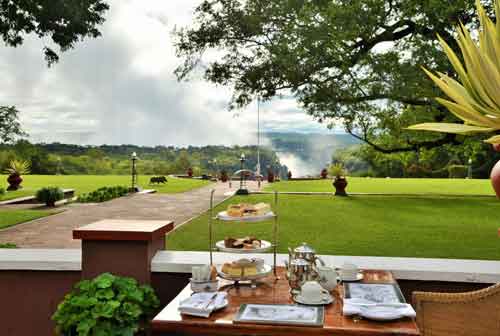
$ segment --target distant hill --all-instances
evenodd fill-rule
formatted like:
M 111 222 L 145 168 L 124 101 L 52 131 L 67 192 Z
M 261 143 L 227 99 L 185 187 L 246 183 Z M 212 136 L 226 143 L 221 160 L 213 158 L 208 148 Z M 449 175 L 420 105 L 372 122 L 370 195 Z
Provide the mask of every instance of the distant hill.
M 286 165 L 292 172 L 293 176 L 317 175 L 321 169 L 325 167 L 327 163 L 331 161 L 332 154 L 337 150 L 347 148 L 359 144 L 360 141 L 348 134 L 332 134 L 306 133 L 272 132 L 263 133 L 263 137 L 268 140 L 270 146 L 277 154 L 280 159 L 281 163 Z

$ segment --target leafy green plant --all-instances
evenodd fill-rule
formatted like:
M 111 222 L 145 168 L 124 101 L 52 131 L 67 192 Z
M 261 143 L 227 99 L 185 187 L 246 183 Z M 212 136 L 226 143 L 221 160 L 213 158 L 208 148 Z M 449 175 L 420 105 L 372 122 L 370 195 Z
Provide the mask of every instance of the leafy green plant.
M 461 134 L 470 134 L 500 130 L 500 92 L 499 88 L 500 78 L 500 20 L 496 20 L 496 24 L 489 19 L 479 0 L 475 0 L 482 29 L 479 33 L 479 44 L 475 42 L 467 28 L 462 23 L 457 29 L 457 36 L 456 40 L 460 48 L 464 61 L 463 66 L 460 59 L 444 40 L 439 36 L 440 43 L 458 75 L 461 83 L 443 73 L 438 73 L 438 77 L 425 69 L 424 70 L 428 75 L 451 100 L 436 98 L 436 100 L 464 122 L 464 124 L 444 123 L 426 123 L 410 126 L 409 129 L 416 130 L 425 130 Z M 489 138 L 485 141 L 496 145 L 500 143 L 500 134 Z M 497 19 L 500 14 L 500 2 L 496 0 L 494 5 Z
M 82 203 L 98 202 L 102 202 L 106 201 L 123 196 L 129 193 L 129 188 L 122 186 L 115 186 L 113 187 L 102 187 L 96 190 L 86 194 L 83 194 L 78 197 L 78 201 Z
M 330 175 L 332 176 L 339 177 L 344 176 L 346 175 L 346 171 L 344 167 L 341 163 L 338 163 L 330 165 L 328 170 Z
M 48 206 L 54 206 L 56 202 L 63 199 L 64 197 L 64 193 L 62 189 L 58 187 L 45 187 L 37 191 L 36 195 L 36 199 L 41 202 L 45 203 Z
M 9 166 L 5 171 L 6 174 L 13 175 L 17 175 L 21 176 L 22 175 L 29 174 L 30 172 L 30 164 L 28 161 L 16 160 L 12 160 L 9 165 Z
M 0 248 L 17 248 L 17 245 L 13 243 L 0 243 Z
M 139 286 L 136 280 L 132 278 L 115 276 L 109 273 L 104 273 L 91 280 L 84 280 L 75 285 L 74 290 L 65 296 L 64 300 L 59 305 L 52 318 L 56 323 L 56 334 L 61 335 L 72 335 L 85 336 L 89 335 L 124 336 L 133 336 L 141 327 L 141 323 L 146 322 L 151 316 L 159 305 L 159 301 L 151 287 L 146 285 Z
M 6 192 L 4 188 L 0 188 L 0 200 L 5 193 Z

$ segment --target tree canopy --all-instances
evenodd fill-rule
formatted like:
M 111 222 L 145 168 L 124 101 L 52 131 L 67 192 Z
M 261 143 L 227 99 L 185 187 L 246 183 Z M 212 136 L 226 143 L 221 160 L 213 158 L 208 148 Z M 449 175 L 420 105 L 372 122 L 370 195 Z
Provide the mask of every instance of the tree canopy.
M 384 153 L 411 151 L 460 142 L 460 138 L 452 134 L 444 135 L 413 133 L 402 129 L 417 122 L 455 120 L 443 107 L 436 104 L 432 98 L 440 94 L 420 68 L 424 65 L 433 70 L 451 74 L 451 66 L 437 44 L 437 33 L 453 48 L 458 48 L 452 34 L 455 25 L 460 21 L 469 26 L 477 26 L 475 15 L 474 0 L 441 1 L 437 0 L 287 0 L 276 1 L 262 0 L 205 0 L 196 8 L 192 25 L 175 31 L 177 52 L 184 62 L 175 70 L 179 79 L 187 79 L 195 69 L 202 69 L 205 79 L 216 84 L 232 87 L 234 94 L 230 107 L 247 106 L 257 95 L 266 100 L 282 94 L 292 94 L 307 112 L 321 122 L 342 123 L 347 131 Z M 484 1 L 487 10 L 491 15 L 491 1 Z
M 14 141 L 18 137 L 25 135 L 25 134 L 22 130 L 20 123 L 18 119 L 18 110 L 13 106 L 0 106 L 0 143 L 10 143 Z
M 109 7 L 104 0 L 69 0 L 0 0 L 0 34 L 6 45 L 14 47 L 21 45 L 24 41 L 26 35 L 33 34 L 40 38 L 49 37 L 55 45 L 59 46 L 61 53 L 72 48 L 76 42 L 87 37 L 95 38 L 101 35 L 97 26 L 104 22 L 104 14 Z M 45 46 L 43 52 L 48 65 L 58 61 L 59 55 L 49 46 Z

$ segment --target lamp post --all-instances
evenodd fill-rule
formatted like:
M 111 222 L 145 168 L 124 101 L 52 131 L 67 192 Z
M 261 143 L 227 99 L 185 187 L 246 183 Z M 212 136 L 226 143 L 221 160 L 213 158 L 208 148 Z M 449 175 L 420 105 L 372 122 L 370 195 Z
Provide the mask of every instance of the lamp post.
M 139 189 L 137 186 L 137 168 L 136 166 L 138 158 L 138 157 L 135 151 L 131 155 L 132 168 L 131 173 L 132 180 L 131 181 L 131 191 L 137 192 Z
M 279 158 L 276 158 L 275 164 L 276 166 L 276 170 L 275 178 L 276 180 L 276 176 L 279 180 L 281 179 L 281 175 L 280 164 Z
M 212 160 L 214 172 L 214 176 L 217 181 L 218 178 L 217 162 L 217 159 L 215 158 Z
M 60 156 L 57 157 L 57 162 L 56 175 L 60 175 L 61 173 L 61 166 L 62 160 Z
M 245 154 L 243 153 L 242 152 L 240 159 L 240 170 L 243 170 L 244 164 L 244 163 L 246 160 Z M 243 189 L 244 174 L 242 172 L 240 175 L 240 189 Z
M 471 179 L 472 179 L 472 158 L 469 158 L 468 161 L 468 177 L 466 178 Z
M 246 160 L 245 154 L 243 152 L 240 157 L 240 186 L 238 190 L 236 191 L 236 195 L 248 195 L 248 191 L 245 186 L 245 181 L 246 173 L 243 169 L 244 167 L 244 163 Z

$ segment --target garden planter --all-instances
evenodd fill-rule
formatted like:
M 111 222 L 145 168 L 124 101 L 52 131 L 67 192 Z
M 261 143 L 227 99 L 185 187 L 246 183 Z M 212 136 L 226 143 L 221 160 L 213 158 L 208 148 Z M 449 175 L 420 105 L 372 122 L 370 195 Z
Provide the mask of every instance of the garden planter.
M 494 166 L 491 171 L 490 176 L 491 183 L 493 188 L 494 189 L 498 199 L 499 197 L 500 199 L 500 161 L 498 161 Z
M 347 179 L 344 177 L 336 177 L 335 179 L 334 177 L 333 183 L 332 183 L 336 190 L 335 193 L 336 196 L 347 196 L 347 194 L 345 190 L 348 184 Z
M 7 179 L 8 184 L 9 182 L 9 187 L 6 189 L 9 191 L 17 190 L 23 187 L 20 186 L 23 180 L 21 176 L 18 174 L 11 174 Z
M 268 183 L 272 183 L 276 180 L 275 179 L 274 173 L 270 172 L 268 172 L 267 179 Z
M 194 169 L 190 168 L 187 170 L 187 174 L 189 178 L 192 178 L 193 176 L 193 170 Z
M 322 179 L 326 179 L 328 177 L 328 173 L 327 169 L 322 169 L 321 173 L 320 171 L 320 176 Z

